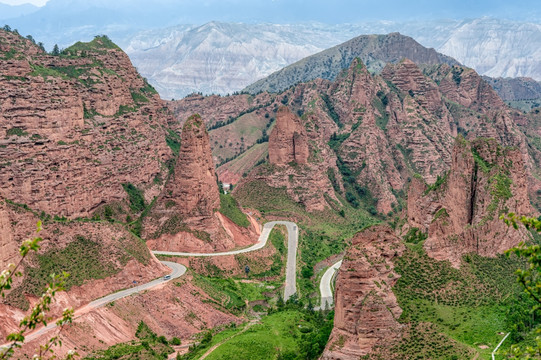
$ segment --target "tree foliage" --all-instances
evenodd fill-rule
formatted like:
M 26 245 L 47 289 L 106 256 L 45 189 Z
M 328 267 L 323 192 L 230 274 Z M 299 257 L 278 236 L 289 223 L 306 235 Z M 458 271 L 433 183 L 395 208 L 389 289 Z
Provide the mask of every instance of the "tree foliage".
M 521 242 L 519 245 L 507 251 L 507 255 L 515 254 L 520 257 L 525 259 L 528 265 L 526 269 L 518 269 L 516 272 L 517 276 L 517 280 L 523 287 L 525 291 L 534 302 L 532 312 L 538 311 L 541 307 L 541 246 L 538 244 L 527 245 Z M 541 326 L 536 329 L 537 336 L 535 340 L 535 345 L 531 346 L 521 347 L 514 344 L 508 354 L 510 359 L 541 359 Z M 537 232 L 541 232 L 541 218 L 535 218 L 520 216 L 510 212 L 507 216 L 502 218 L 508 226 L 512 226 L 517 230 L 521 222 L 526 228 Z

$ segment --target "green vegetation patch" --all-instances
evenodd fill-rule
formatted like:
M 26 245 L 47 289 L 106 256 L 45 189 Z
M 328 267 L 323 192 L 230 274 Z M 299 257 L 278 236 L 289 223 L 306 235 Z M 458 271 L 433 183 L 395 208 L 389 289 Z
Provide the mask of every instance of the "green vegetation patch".
M 286 232 L 284 225 L 275 225 L 271 232 L 266 246 L 272 246 L 277 250 L 272 257 L 273 262 L 269 268 L 265 263 L 262 263 L 261 259 L 254 258 L 248 255 L 242 254 L 235 255 L 236 259 L 241 266 L 249 266 L 250 269 L 249 278 L 266 278 L 270 277 L 275 278 L 282 279 L 281 275 L 285 267 L 285 262 L 284 260 L 287 255 L 286 240 L 285 234 Z
M 516 257 L 508 257 L 501 255 L 495 258 L 485 258 L 475 254 L 464 255 L 461 269 L 452 268 L 448 261 L 437 261 L 429 257 L 424 250 L 422 242 L 415 245 L 407 245 L 405 253 L 395 261 L 395 271 L 401 275 L 393 289 L 403 311 L 399 321 L 403 323 L 409 323 L 412 336 L 404 338 L 397 348 L 404 355 L 429 352 L 430 348 L 439 347 L 443 354 L 455 354 L 460 359 L 465 346 L 470 349 L 488 355 L 501 339 L 499 332 L 516 331 L 518 336 L 528 330 L 529 326 L 527 318 L 531 319 L 530 305 L 523 295 L 522 290 L 516 281 L 515 270 L 524 266 L 524 262 Z M 428 325 L 434 335 L 429 342 L 419 336 Z M 486 345 L 490 349 L 482 350 L 479 345 Z M 453 342 L 445 342 L 445 337 L 449 337 Z M 443 357 L 428 357 L 438 359 L 453 358 Z
M 105 34 L 101 36 L 96 36 L 92 41 L 88 42 L 78 42 L 64 50 L 62 53 L 69 55 L 77 55 L 78 52 L 89 52 L 94 51 L 99 52 L 103 52 L 108 49 L 115 49 L 120 50 L 120 48 L 109 39 Z
M 400 343 L 391 349 L 391 353 L 395 356 L 394 359 L 438 359 L 453 360 L 470 359 L 473 355 L 473 351 L 466 346 L 455 341 L 448 336 L 438 331 L 438 327 L 428 323 L 414 323 L 406 329 L 406 334 Z
M 273 359 L 317 359 L 322 352 L 332 329 L 332 313 L 326 318 L 321 314 L 295 308 L 291 306 L 281 311 L 275 312 L 261 319 L 261 323 L 254 325 L 244 332 L 230 339 L 213 351 L 207 358 L 209 360 L 213 359 L 250 360 L 256 359 L 260 360 Z
M 245 207 L 255 208 L 264 213 L 283 214 L 289 214 L 293 212 L 303 212 L 304 210 L 301 205 L 295 202 L 288 196 L 285 188 L 272 188 L 262 181 L 256 180 L 243 185 L 241 188 L 237 188 L 235 193 L 237 201 Z M 261 166 L 267 168 L 272 168 L 272 165 L 264 164 Z
M 32 76 L 35 77 L 40 76 L 44 78 L 45 79 L 48 77 L 66 78 L 66 76 L 60 72 L 52 68 L 45 67 L 41 65 L 34 64 L 30 64 L 32 71 L 28 76 Z
M 404 241 L 408 243 L 416 244 L 425 240 L 428 236 L 428 234 L 423 232 L 418 228 L 416 227 L 412 227 L 405 236 L 403 236 Z
M 146 78 L 143 78 L 144 84 L 145 84 L 144 87 L 140 88 L 140 91 L 145 94 L 148 94 L 153 95 L 158 94 L 157 90 L 151 85 L 148 82 Z
M 228 218 L 238 225 L 246 228 L 250 226 L 250 222 L 245 214 L 241 210 L 237 202 L 231 194 L 220 194 L 220 207 L 219 211 Z
M 149 101 L 149 99 L 144 95 L 141 92 L 137 91 L 131 90 L 131 96 L 134 102 L 138 104 L 144 103 L 148 103 Z
M 23 129 L 15 127 L 12 128 L 8 129 L 6 132 L 6 137 L 15 136 L 20 136 L 18 137 L 26 136 L 29 134 L 23 130 Z
M 173 130 L 168 128 L 164 129 L 166 130 L 165 137 L 167 145 L 168 145 L 175 156 L 175 157 L 178 156 L 180 150 L 181 142 L 181 137 Z
M 169 355 L 175 351 L 169 344 L 180 344 L 179 338 L 174 338 L 168 341 L 164 336 L 157 336 L 142 320 L 139 324 L 135 335 L 139 340 L 115 345 L 105 350 L 99 350 L 83 359 L 90 360 L 136 359 L 159 360 L 167 359 Z
M 448 170 L 443 176 L 438 175 L 436 181 L 432 184 L 428 184 L 424 194 L 425 195 L 432 191 L 435 191 L 443 187 L 446 183 L 448 178 L 449 172 Z
M 386 127 L 389 119 L 389 115 L 386 110 L 386 108 L 388 101 L 388 96 L 381 90 L 377 92 L 376 97 L 374 97 L 372 101 L 372 105 L 377 109 L 380 115 L 376 116 L 376 125 L 384 131 L 386 131 Z
M 208 277 L 193 273 L 194 279 L 194 284 L 203 290 L 208 295 L 212 298 L 214 303 L 224 308 L 233 313 L 238 314 L 244 311 L 246 307 L 246 301 L 264 300 L 268 299 L 262 294 L 267 291 L 265 283 L 245 283 L 230 278 L 225 279 L 214 277 Z
M 333 121 L 337 124 L 339 128 L 341 128 L 345 125 L 341 122 L 339 115 L 335 112 L 334 106 L 331 100 L 328 95 L 323 93 L 322 95 L 321 93 L 321 98 L 326 106 L 328 115 L 330 116 Z
M 138 189 L 137 187 L 130 183 L 125 183 L 121 185 L 128 195 L 128 200 L 130 205 L 130 209 L 136 213 L 140 212 L 144 210 L 146 206 L 144 198 L 144 194 L 142 190 Z
M 138 110 L 137 107 L 126 105 L 120 105 L 119 108 L 115 114 L 114 117 L 118 117 L 132 112 L 136 112 Z

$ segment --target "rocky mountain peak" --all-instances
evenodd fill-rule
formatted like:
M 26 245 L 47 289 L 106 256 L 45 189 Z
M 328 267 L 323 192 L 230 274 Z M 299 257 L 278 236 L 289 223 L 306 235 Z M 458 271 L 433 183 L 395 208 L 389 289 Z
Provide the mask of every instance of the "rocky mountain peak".
M 188 118 L 183 127 L 181 137 L 181 145 L 173 176 L 165 188 L 164 198 L 174 201 L 179 213 L 184 217 L 210 217 L 220 205 L 219 192 L 216 179 L 214 163 L 212 157 L 208 133 L 202 119 L 199 115 L 195 114 Z
M 283 106 L 278 109 L 276 116 L 276 125 L 271 133 L 269 137 L 269 159 L 271 164 L 280 165 L 286 165 L 292 162 L 299 164 L 306 164 L 308 160 L 309 151 L 306 131 L 299 118 L 294 114 L 287 107 Z
M 172 119 L 169 112 L 160 111 L 164 105 L 154 89 L 138 74 L 126 54 L 105 37 L 99 37 L 88 43 L 76 43 L 57 56 L 46 54 L 38 46 L 14 33 L 0 31 L 0 102 L 2 106 L 0 113 L 0 156 L 3 160 L 0 166 L 1 195 L 18 203 L 27 204 L 30 208 L 53 215 L 75 218 L 80 216 L 89 217 L 102 205 L 127 199 L 121 184 L 131 183 L 152 193 L 160 186 L 152 180 L 157 177 L 163 178 L 167 170 L 159 165 L 172 155 L 166 143 L 164 129 Z M 155 158 L 139 156 L 142 148 L 155 154 Z

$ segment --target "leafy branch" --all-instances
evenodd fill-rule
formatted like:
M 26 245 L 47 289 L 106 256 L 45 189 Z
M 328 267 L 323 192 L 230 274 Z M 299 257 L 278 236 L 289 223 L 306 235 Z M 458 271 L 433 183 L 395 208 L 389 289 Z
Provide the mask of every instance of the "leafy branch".
M 70 274 L 64 272 L 61 274 L 52 274 L 50 283 L 47 287 L 37 303 L 33 306 L 29 314 L 22 319 L 19 324 L 19 331 L 14 332 L 7 335 L 6 340 L 10 344 L 4 348 L 0 348 L 0 360 L 8 359 L 12 357 L 15 350 L 22 347 L 29 332 L 35 329 L 40 325 L 47 327 L 47 323 L 51 319 L 45 315 L 49 312 L 57 292 L 64 290 L 65 281 Z M 6 269 L 0 273 L 0 295 L 4 298 L 6 294 L 12 287 L 14 277 L 21 277 L 22 273 L 19 269 L 24 261 L 32 251 L 37 252 L 40 247 L 41 237 L 36 236 L 23 242 L 19 249 L 21 257 L 17 264 L 9 264 Z M 57 358 L 52 347 L 62 345 L 59 335 L 66 325 L 72 323 L 74 310 L 70 308 L 64 310 L 61 319 L 55 323 L 60 329 L 57 335 L 48 340 L 45 344 L 40 345 L 32 359 L 40 360 L 45 359 L 47 355 L 51 355 L 51 359 Z M 79 355 L 75 352 L 71 351 L 67 354 L 66 359 L 72 359 Z M 36 234 L 42 230 L 42 223 L 38 220 Z

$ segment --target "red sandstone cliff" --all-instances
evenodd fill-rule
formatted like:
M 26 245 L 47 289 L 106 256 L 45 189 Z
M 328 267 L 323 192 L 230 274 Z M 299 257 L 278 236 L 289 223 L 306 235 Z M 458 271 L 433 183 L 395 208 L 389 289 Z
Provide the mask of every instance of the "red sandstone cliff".
M 271 164 L 281 166 L 291 163 L 302 165 L 307 163 L 309 153 L 307 136 L 306 131 L 299 118 L 292 113 L 287 107 L 280 107 L 276 114 L 276 125 L 270 135 L 269 140 L 269 160 Z
M 260 168 L 246 178 L 242 179 L 265 153 L 265 148 L 246 152 L 246 157 L 235 158 L 221 173 L 229 179 L 241 180 L 240 185 L 253 180 L 262 181 L 273 187 L 286 187 L 289 196 L 306 207 L 310 211 L 322 209 L 328 206 L 322 194 L 333 197 L 335 189 L 345 196 L 343 179 L 336 166 L 337 158 L 350 169 L 356 183 L 369 191 L 379 212 L 386 214 L 399 208 L 400 194 L 405 192 L 408 181 L 414 174 L 420 174 L 430 185 L 450 168 L 453 139 L 459 133 L 466 135 L 469 140 L 478 137 L 494 137 L 504 145 L 519 147 L 530 175 L 537 165 L 532 157 L 541 157 L 533 147 L 529 147 L 526 138 L 511 117 L 508 109 L 484 80 L 471 69 L 441 65 L 421 68 L 407 59 L 395 64 L 387 65 L 380 76 L 370 74 L 359 59 L 355 59 L 347 70 L 342 72 L 334 82 L 319 80 L 299 84 L 273 99 L 271 104 L 251 113 L 242 119 L 244 126 L 258 122 L 264 127 L 263 114 L 271 114 L 285 102 L 292 113 L 288 118 L 281 116 L 289 125 L 276 132 L 282 136 L 269 137 L 269 163 L 280 164 L 277 168 Z M 285 133 L 284 128 L 291 132 L 306 133 L 308 148 L 307 166 L 289 167 L 284 165 L 294 162 L 292 133 Z M 233 96 L 229 102 L 225 98 L 192 100 L 190 104 L 183 102 L 183 106 L 196 108 L 206 101 L 212 101 L 227 110 L 242 99 Z M 231 142 L 222 144 L 217 137 L 211 144 L 214 153 L 230 153 Z M 541 184 L 534 176 L 528 175 L 533 196 Z M 341 140 L 334 151 L 327 145 L 334 132 Z M 213 131 L 226 135 L 225 128 L 235 128 L 235 123 Z M 334 175 L 334 185 L 325 178 Z M 304 114 L 298 118 L 295 113 Z
M 72 218 L 89 217 L 103 204 L 123 201 L 128 197 L 121 184 L 132 183 L 143 190 L 149 203 L 162 187 L 156 179 L 165 179 L 168 170 L 161 165 L 173 155 L 165 142 L 166 132 L 164 128 L 174 119 L 163 108 L 164 104 L 156 93 L 137 72 L 126 55 L 106 38 L 99 37 L 89 43 L 79 43 L 67 49 L 66 55 L 52 56 L 46 54 L 28 40 L 10 32 L 0 31 L 0 75 L 0 195 L 19 203 L 25 204 L 39 212 Z M 1 54 L 14 53 L 12 57 Z
M 2 334 L 12 329 L 24 314 L 20 309 L 32 304 L 41 293 L 50 272 L 58 273 L 71 267 L 72 278 L 68 281 L 69 291 L 59 294 L 56 314 L 65 306 L 79 307 L 93 299 L 133 285 L 133 281 L 146 282 L 168 272 L 150 252 L 143 242 L 119 223 L 90 221 L 91 216 L 102 213 L 105 206 L 119 210 L 110 217 L 124 221 L 132 215 L 122 183 L 133 183 L 143 191 L 148 203 L 162 188 L 159 179 L 166 178 L 167 170 L 163 164 L 173 155 L 165 142 L 167 124 L 172 119 L 157 94 L 136 71 L 126 55 L 106 37 L 98 37 L 89 43 L 78 43 L 59 56 L 51 56 L 43 52 L 33 43 L 17 34 L 0 30 L 0 267 L 18 260 L 17 249 L 22 241 L 33 235 L 37 221 L 43 219 L 42 246 L 38 254 L 28 258 L 21 269 L 24 276 L 16 281 L 14 288 L 0 306 Z M 82 221 L 70 220 L 83 216 Z
M 450 171 L 436 187 L 427 188 L 422 180 L 415 178 L 411 183 L 408 195 L 408 223 L 429 234 L 424 246 L 429 255 L 439 260 L 450 260 L 455 266 L 459 266 L 462 255 L 473 252 L 483 256 L 494 256 L 514 246 L 528 238 L 528 233 L 523 229 L 519 231 L 509 228 L 499 219 L 500 215 L 509 212 L 526 215 L 534 213 L 528 198 L 527 177 L 522 154 L 516 149 L 501 146 L 493 139 L 476 139 L 470 143 L 459 137 L 456 141 L 452 156 L 452 163 Z
M 390 228 L 383 226 L 374 226 L 354 236 L 351 246 L 346 253 L 336 281 L 334 327 L 321 359 L 355 360 L 373 351 L 375 347 L 383 345 L 387 346 L 394 340 L 400 338 L 402 325 L 397 320 L 402 312 L 391 289 L 399 276 L 394 272 L 393 259 L 401 255 L 403 248 L 401 241 Z

